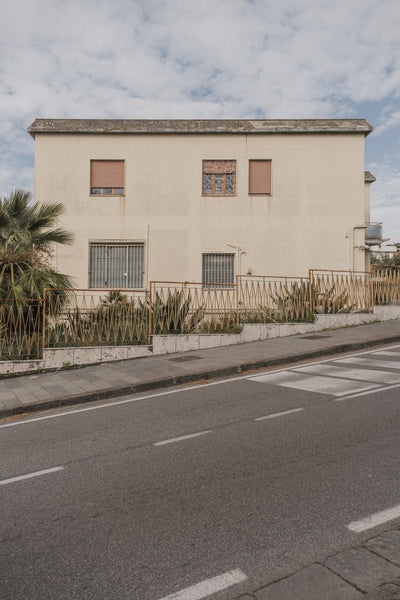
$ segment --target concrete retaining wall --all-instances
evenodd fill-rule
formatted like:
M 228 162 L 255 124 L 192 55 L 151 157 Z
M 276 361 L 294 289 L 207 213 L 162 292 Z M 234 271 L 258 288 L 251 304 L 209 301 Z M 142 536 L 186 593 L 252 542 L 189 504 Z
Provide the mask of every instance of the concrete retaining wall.
M 83 365 L 155 355 L 198 350 L 202 349 L 250 342 L 289 336 L 298 334 L 313 333 L 325 330 L 359 325 L 372 322 L 396 319 L 400 318 L 400 306 L 376 306 L 372 314 L 359 313 L 328 315 L 317 315 L 314 323 L 276 324 L 245 324 L 241 333 L 171 335 L 154 335 L 152 341 L 152 347 L 139 345 L 134 346 L 61 348 L 54 348 L 44 349 L 43 360 L 11 361 L 0 361 L 0 375 L 15 374 L 40 370 L 63 368 L 67 366 Z
M 43 349 L 43 360 L 0 361 L 0 375 L 13 374 L 17 374 L 23 372 L 34 372 L 38 370 L 56 369 L 79 365 L 85 365 L 94 364 L 118 360 L 123 360 L 145 356 L 150 356 L 153 354 L 149 346 L 135 345 L 131 346 L 115 346 L 63 348 L 53 348 Z
M 294 335 L 299 334 L 312 333 L 325 330 L 352 326 L 374 322 L 400 318 L 400 306 L 396 307 L 377 307 L 378 311 L 371 314 L 353 314 L 317 315 L 314 323 L 274 324 L 245 324 L 241 333 L 235 334 L 224 333 L 218 334 L 212 334 L 166 335 L 153 336 L 153 354 L 162 354 L 197 350 L 234 344 L 244 343 Z

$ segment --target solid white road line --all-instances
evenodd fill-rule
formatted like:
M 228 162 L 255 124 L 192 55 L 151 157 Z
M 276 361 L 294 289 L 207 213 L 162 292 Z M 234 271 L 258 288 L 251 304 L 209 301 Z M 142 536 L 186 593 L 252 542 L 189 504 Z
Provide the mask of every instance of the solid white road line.
M 400 517 L 400 504 L 389 509 L 379 512 L 373 514 L 363 519 L 351 523 L 346 527 L 351 531 L 359 533 L 377 526 L 381 524 L 394 519 Z
M 28 474 L 7 479 L 3 480 L 0 481 L 0 485 L 4 485 L 36 477 L 56 472 L 64 469 L 64 467 L 60 466 L 61 467 L 56 467 L 48 469 L 35 472 Z
M 259 421 L 276 418 L 282 416 L 287 415 L 293 413 L 299 412 L 305 410 L 302 408 L 295 408 L 297 409 L 293 409 L 268 415 L 256 418 L 255 417 L 255 421 Z
M 168 439 L 158 442 L 153 443 L 154 446 L 161 446 L 189 439 L 198 437 L 213 432 L 210 430 L 205 430 L 203 431 L 194 433 L 181 436 L 174 438 Z
M 62 417 L 92 411 L 110 408 L 121 405 L 128 404 L 144 400 L 156 398 L 164 396 L 218 385 L 222 385 L 226 383 L 234 383 L 240 380 L 252 379 L 260 375 L 244 375 L 239 377 L 233 376 L 230 378 L 211 382 L 204 384 L 193 385 L 183 388 L 170 390 L 142 396 L 130 398 L 118 401 L 112 401 L 99 405 L 82 408 L 34 418 L 25 419 L 21 416 L 21 420 L 0 425 L 0 428 L 13 427 L 50 419 Z M 285 367 L 269 371 L 269 373 L 277 373 L 297 369 L 293 367 Z M 375 353 L 372 349 L 365 351 L 348 355 L 348 359 L 353 356 L 357 357 L 362 355 Z M 311 364 L 321 364 L 329 362 L 334 362 L 341 359 L 328 358 L 320 361 L 316 361 Z M 390 350 L 394 348 L 400 348 L 399 344 L 391 346 L 387 346 L 386 350 Z M 301 368 L 304 364 L 297 367 Z
M 247 576 L 240 570 L 236 569 L 210 579 L 206 580 L 183 590 L 172 594 L 160 599 L 161 600 L 199 600 L 222 590 L 233 585 L 237 584 L 246 580 Z

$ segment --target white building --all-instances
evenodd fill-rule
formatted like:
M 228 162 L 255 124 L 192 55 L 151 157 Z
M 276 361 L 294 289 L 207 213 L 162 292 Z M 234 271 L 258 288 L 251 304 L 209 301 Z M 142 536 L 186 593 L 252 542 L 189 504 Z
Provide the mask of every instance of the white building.
M 365 247 L 365 231 L 369 221 L 369 186 L 374 177 L 364 173 L 364 139 L 373 129 L 364 119 L 302 120 L 58 120 L 38 119 L 27 129 L 35 140 L 35 199 L 40 202 L 62 202 L 66 209 L 60 225 L 76 234 L 75 245 L 57 248 L 55 260 L 58 270 L 73 276 L 77 288 L 147 288 L 150 280 L 232 283 L 236 274 L 304 276 L 311 269 L 369 270 L 369 254 Z

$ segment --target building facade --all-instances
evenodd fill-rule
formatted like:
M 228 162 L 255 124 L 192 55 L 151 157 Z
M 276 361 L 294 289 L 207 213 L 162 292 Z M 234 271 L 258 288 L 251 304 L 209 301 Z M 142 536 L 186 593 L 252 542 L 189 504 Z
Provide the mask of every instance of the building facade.
M 364 119 L 326 120 L 188 120 L 184 121 L 116 120 L 54 120 L 38 119 L 27 129 L 35 141 L 35 200 L 41 202 L 62 202 L 66 209 L 60 225 L 75 234 L 75 244 L 56 248 L 55 261 L 57 269 L 72 276 L 78 288 L 147 288 L 150 280 L 231 284 L 237 274 L 305 276 L 310 268 L 364 271 L 369 265 L 364 233 L 369 222 L 369 186 L 372 180 L 364 174 L 364 142 L 372 128 Z

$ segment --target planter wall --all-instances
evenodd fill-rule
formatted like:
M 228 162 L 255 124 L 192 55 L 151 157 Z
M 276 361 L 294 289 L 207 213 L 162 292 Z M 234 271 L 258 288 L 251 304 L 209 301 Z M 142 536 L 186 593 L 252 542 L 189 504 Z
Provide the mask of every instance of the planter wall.
M 241 333 L 171 335 L 154 335 L 152 339 L 152 346 L 137 345 L 133 346 L 115 346 L 64 348 L 48 348 L 43 350 L 43 360 L 34 360 L 6 361 L 0 362 L 0 376 L 21 373 L 32 373 L 38 370 L 59 369 L 67 366 L 96 364 L 105 362 L 180 352 L 202 350 L 200 349 L 231 345 L 308 333 L 312 333 L 325 330 L 359 325 L 372 322 L 396 319 L 400 318 L 400 306 L 375 306 L 372 314 L 355 313 L 328 315 L 317 315 L 314 323 L 245 324 Z

